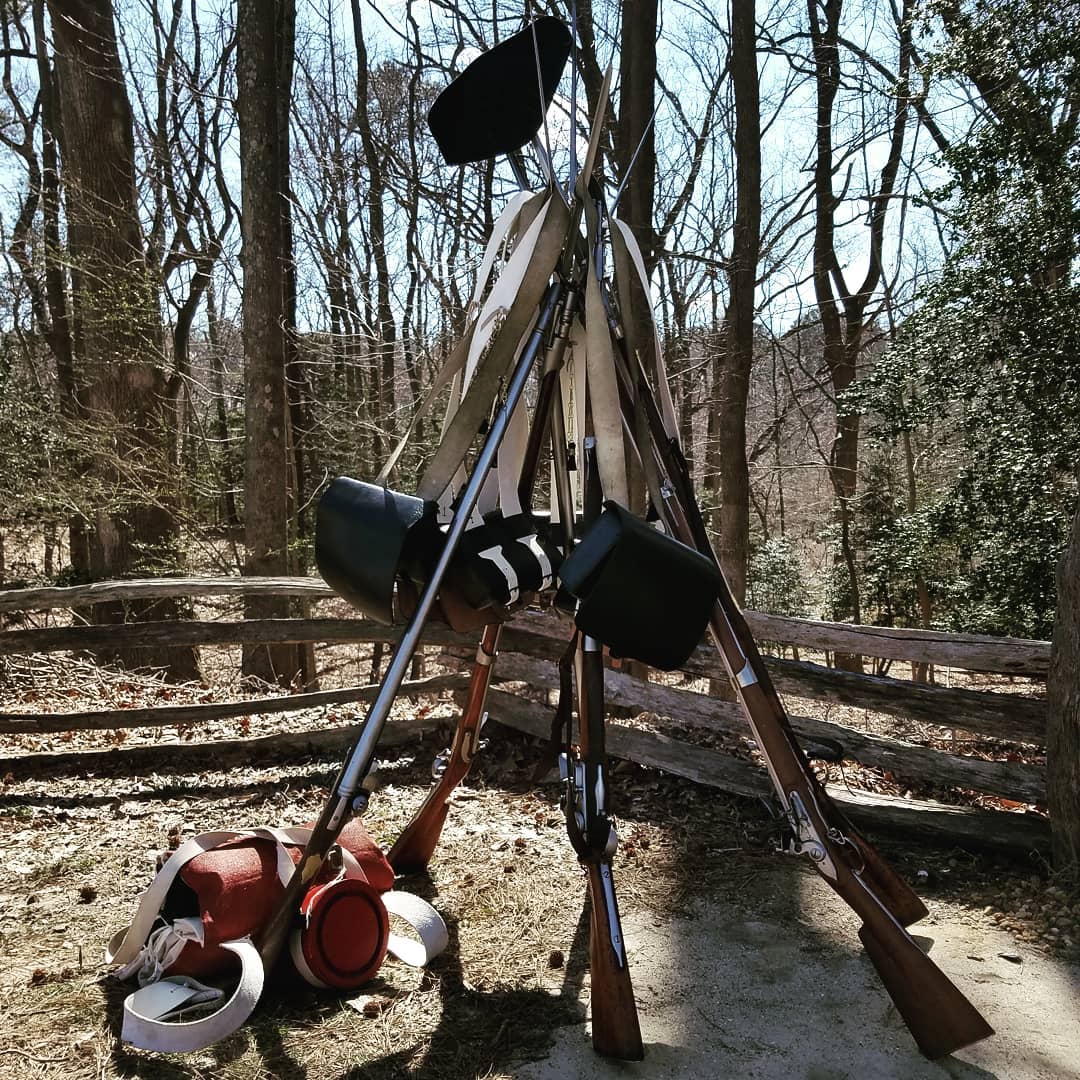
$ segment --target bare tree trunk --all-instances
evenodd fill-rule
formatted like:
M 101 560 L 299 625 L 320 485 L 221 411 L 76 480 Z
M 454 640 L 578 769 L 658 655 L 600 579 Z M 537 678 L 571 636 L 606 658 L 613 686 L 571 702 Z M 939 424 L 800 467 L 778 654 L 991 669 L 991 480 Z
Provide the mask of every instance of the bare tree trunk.
M 854 375 L 845 346 L 841 310 L 833 289 L 832 274 L 836 260 L 834 215 L 837 201 L 832 188 L 833 164 L 832 109 L 840 83 L 840 60 L 837 40 L 843 0 L 808 0 L 816 76 L 817 150 L 815 162 L 815 219 L 813 277 L 823 334 L 823 355 L 835 392 L 841 392 L 849 386 Z M 834 608 L 833 617 L 859 619 L 858 577 L 850 544 L 851 502 L 856 490 L 858 454 L 857 431 L 838 420 L 829 468 L 836 504 L 836 515 L 841 534 L 840 551 L 848 570 L 848 597 L 845 603 Z M 836 666 L 862 670 L 861 657 L 837 653 Z
M 206 293 L 207 307 L 207 330 L 211 376 L 211 388 L 215 401 L 215 438 L 221 448 L 217 465 L 223 497 L 223 505 L 226 531 L 231 541 L 235 541 L 238 535 L 240 524 L 235 495 L 237 483 L 229 432 L 225 382 L 225 369 L 216 296 L 216 292 L 211 281 Z
M 377 429 L 375 453 L 381 463 L 393 442 L 387 433 L 392 430 L 392 416 L 395 405 L 394 383 L 396 346 L 396 330 L 391 301 L 391 287 L 383 200 L 386 186 L 382 154 L 375 141 L 370 112 L 367 53 L 363 30 L 360 0 L 351 0 L 354 37 L 357 56 L 357 102 L 354 122 L 360 137 L 369 179 L 367 203 L 372 254 L 376 270 L 377 339 L 374 344 L 375 361 L 379 390 L 379 414 L 376 418 Z
M 174 496 L 168 450 L 171 423 L 156 284 L 146 265 L 138 213 L 132 116 L 117 48 L 110 0 L 50 0 L 63 124 L 69 249 L 72 267 L 73 351 L 81 367 L 79 418 L 85 423 L 97 504 L 89 546 L 89 567 L 92 578 L 116 578 L 136 573 L 148 575 L 176 568 L 179 532 L 171 507 Z M 199 678 L 196 654 L 189 648 L 164 647 L 110 653 L 110 657 L 131 665 L 164 666 L 175 679 Z M 137 605 L 95 604 L 94 618 L 111 623 L 143 611 Z M 155 616 L 176 605 L 156 603 Z
M 735 140 L 737 204 L 730 267 L 728 272 L 730 295 L 726 320 L 727 340 L 723 355 L 723 378 L 719 403 L 719 457 L 722 504 L 719 535 L 719 556 L 732 593 L 740 604 L 745 601 L 749 538 L 750 493 L 747 454 L 746 417 L 754 343 L 755 292 L 760 238 L 761 200 L 760 115 L 758 72 L 756 67 L 755 6 L 753 0 L 734 0 L 731 9 L 732 40 L 730 66 L 735 102 L 736 124 Z
M 653 218 L 656 163 L 654 128 L 652 124 L 656 82 L 656 41 L 658 0 L 622 0 L 622 23 L 620 49 L 620 85 L 618 127 L 615 149 L 616 166 L 620 183 L 626 185 L 619 208 L 620 215 L 630 227 L 641 250 L 648 273 L 652 273 L 660 256 Z M 630 510 L 644 514 L 647 500 L 643 473 L 634 455 L 628 455 Z M 651 332 L 651 319 L 647 311 L 622 312 L 623 318 L 634 321 L 634 340 L 646 342 Z M 633 674 L 645 677 L 646 667 L 631 661 L 627 669 Z
M 42 197 L 45 289 L 50 323 L 45 335 L 57 366 L 60 415 L 69 423 L 75 422 L 80 410 L 76 390 L 71 321 L 67 293 L 67 278 L 60 229 L 60 210 L 61 206 L 59 160 L 61 118 L 56 96 L 55 75 L 50 61 L 45 29 L 45 0 L 33 0 L 32 13 L 40 101 Z M 89 581 L 89 539 L 86 520 L 79 512 L 69 518 L 69 562 L 77 581 Z
M 705 432 L 703 489 L 708 493 L 709 500 L 708 521 L 713 534 L 720 534 L 723 494 L 721 487 L 722 468 L 721 455 L 724 449 L 724 441 L 721 425 L 722 408 L 720 400 L 725 391 L 725 370 L 727 366 L 724 354 L 728 347 L 728 336 L 719 321 L 717 310 L 717 293 L 714 288 L 712 295 L 713 301 L 713 315 L 711 329 L 705 344 L 705 358 L 707 362 L 708 384 Z
M 806 0 L 815 72 L 816 99 L 815 212 L 813 280 L 823 333 L 823 356 L 837 400 L 854 382 L 863 343 L 867 305 L 883 278 L 884 226 L 899 167 L 909 105 L 908 80 L 912 57 L 911 28 L 912 0 L 904 0 L 897 23 L 900 43 L 899 75 L 889 148 L 868 217 L 869 247 L 868 267 L 862 283 L 853 289 L 847 285 L 837 252 L 835 214 L 841 200 L 834 192 L 833 106 L 841 83 L 840 28 L 843 0 Z M 862 619 L 859 577 L 853 538 L 854 504 L 857 491 L 860 417 L 856 414 L 838 414 L 828 470 L 835 497 L 835 520 L 839 530 L 839 547 L 847 578 L 847 598 L 833 611 L 833 617 L 858 622 Z M 836 667 L 862 671 L 862 656 L 840 652 L 835 655 Z
M 622 0 L 622 24 L 620 48 L 620 85 L 616 165 L 620 182 L 626 184 L 620 205 L 620 215 L 631 228 L 643 254 L 647 270 L 651 273 L 659 256 L 653 218 L 656 162 L 655 129 L 651 123 L 654 107 L 656 76 L 656 42 L 658 7 L 657 0 Z M 637 149 L 639 153 L 631 171 L 631 162 Z
M 658 0 L 622 0 L 622 24 L 620 48 L 620 87 L 618 125 L 615 153 L 618 176 L 625 189 L 620 206 L 620 215 L 630 227 L 641 250 L 647 271 L 651 274 L 659 258 L 657 238 L 653 219 L 656 163 L 654 128 L 651 123 L 656 85 L 656 41 Z M 631 509 L 643 514 L 645 510 L 644 474 L 632 454 L 628 459 Z M 651 319 L 646 311 L 621 313 L 636 323 L 634 338 L 643 343 L 651 332 Z M 647 679 L 648 666 L 636 661 L 628 661 L 625 669 L 632 675 Z
M 1070 543 L 1059 563 L 1057 574 L 1058 595 L 1048 683 L 1047 784 L 1055 865 L 1077 883 L 1080 878 L 1080 507 L 1073 522 Z
M 910 431 L 905 430 L 901 436 L 904 453 L 907 496 L 906 503 L 907 514 L 913 515 L 917 507 L 917 483 L 914 453 Z M 916 569 L 914 576 L 916 585 L 921 627 L 930 630 L 932 622 L 932 604 L 925 577 L 920 569 Z M 914 682 L 927 683 L 931 681 L 932 668 L 930 664 L 912 662 L 912 677 Z
M 294 0 L 239 0 L 237 11 L 237 78 L 241 157 L 242 201 L 243 328 L 246 390 L 245 535 L 248 554 L 243 572 L 250 575 L 284 575 L 289 573 L 290 507 L 290 432 L 286 378 L 288 350 L 291 248 L 289 223 L 287 103 L 291 92 Z M 244 675 L 290 687 L 300 670 L 298 650 L 289 644 L 245 648 L 243 664 Z M 245 603 L 247 618 L 287 617 L 290 613 L 287 598 L 252 598 Z

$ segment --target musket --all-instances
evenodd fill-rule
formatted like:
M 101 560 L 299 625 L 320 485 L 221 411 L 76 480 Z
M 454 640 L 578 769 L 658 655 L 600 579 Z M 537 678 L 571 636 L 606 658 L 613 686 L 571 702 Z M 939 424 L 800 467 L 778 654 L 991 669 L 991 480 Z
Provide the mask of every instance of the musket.
M 486 715 L 484 708 L 496 661 L 501 624 L 493 621 L 484 627 L 473 664 L 468 694 L 453 740 L 434 785 L 389 852 L 388 858 L 397 873 L 426 869 L 437 845 L 447 818 L 452 794 L 468 773 L 480 744 L 480 734 Z M 530 512 L 542 452 L 550 423 L 552 448 L 558 474 L 565 472 L 565 436 L 562 432 L 562 405 L 559 392 L 559 378 L 579 293 L 573 282 L 575 274 L 571 263 L 552 325 L 551 338 L 547 345 L 534 417 L 524 457 L 519 487 L 519 495 L 524 512 Z
M 416 871 L 426 868 L 437 845 L 449 811 L 451 795 L 470 770 L 474 757 L 480 747 L 480 733 L 486 717 L 484 706 L 497 653 L 501 624 L 492 622 L 484 627 L 474 662 L 468 695 L 450 750 L 433 786 L 414 816 L 396 840 L 387 856 L 396 873 Z
M 536 131 L 557 82 L 552 73 L 561 71 L 571 47 L 568 32 L 557 20 L 546 16 L 476 59 L 440 96 L 428 117 L 432 133 L 450 163 L 481 160 L 505 153 L 512 158 L 521 137 L 516 109 L 497 117 L 477 118 L 481 125 L 462 131 L 461 114 L 466 107 L 504 97 L 536 98 Z M 568 494 L 566 444 L 559 376 L 581 295 L 581 276 L 585 269 L 578 232 L 583 211 L 583 195 L 595 165 L 611 79 L 609 67 L 603 81 L 587 154 L 578 177 L 578 196 L 569 204 L 566 242 L 556 270 L 555 305 L 543 331 L 551 336 L 546 346 L 534 422 L 529 432 L 518 490 L 524 512 L 529 512 L 544 444 L 550 440 L 562 519 L 565 529 L 563 551 L 568 555 L 573 543 L 573 506 Z M 477 649 L 468 699 L 460 720 L 445 771 L 389 853 L 394 869 L 417 869 L 427 865 L 447 817 L 449 796 L 469 771 L 495 657 L 497 635 L 490 638 L 491 650 Z M 524 42 L 529 58 L 535 58 L 542 85 L 538 87 L 527 69 L 521 71 L 522 54 L 517 50 Z
M 724 579 L 710 621 L 710 630 L 774 785 L 790 834 L 787 851 L 808 857 L 810 863 L 862 920 L 859 936 L 884 985 L 922 1052 L 929 1058 L 941 1057 L 993 1034 L 992 1027 L 904 929 L 928 913 L 922 901 L 837 808 L 808 764 L 742 613 Z M 638 447 L 639 453 L 653 452 L 667 480 L 657 510 L 674 536 L 719 564 L 697 504 L 687 464 L 676 442 L 668 438 L 652 393 L 640 391 L 647 385 L 639 360 L 623 351 L 620 360 L 620 396 L 627 425 L 632 431 L 635 405 L 643 406 L 652 447 Z
M 534 327 L 511 373 L 501 405 L 496 409 L 466 485 L 461 492 L 440 553 L 419 596 L 414 611 L 395 648 L 378 693 L 348 751 L 330 795 L 274 913 L 256 941 L 266 970 L 272 970 L 298 915 L 303 894 L 324 863 L 342 829 L 352 815 L 363 810 L 368 800 L 363 785 L 373 763 L 377 744 L 401 684 L 404 679 L 445 576 L 495 458 L 513 412 L 523 395 L 531 372 L 553 322 L 563 286 L 555 282 L 547 287 Z
M 837 811 L 790 736 L 785 714 L 740 610 L 724 584 L 709 626 L 728 670 L 783 807 L 791 831 L 790 852 L 807 856 L 815 869 L 863 921 L 858 934 L 885 987 L 924 1055 L 936 1059 L 993 1034 L 991 1027 L 968 1000 L 907 933 L 903 921 L 909 913 L 904 891 L 894 889 L 892 871 L 883 874 L 884 860 L 867 859 L 865 852 L 874 852 Z M 899 917 L 892 909 L 903 904 Z
M 924 918 L 929 911 L 919 896 L 897 873 L 833 802 L 809 766 L 784 708 L 766 671 L 741 611 L 725 584 L 727 617 L 718 624 L 742 626 L 739 654 L 721 652 L 723 661 L 731 657 L 741 672 L 746 664 L 740 657 L 753 655 L 764 678 L 758 680 L 768 697 L 770 715 L 785 737 L 820 805 L 826 807 L 832 824 L 842 829 L 851 844 L 858 848 L 864 867 L 864 880 L 872 881 L 876 895 L 886 904 L 895 919 L 906 927 Z M 637 388 L 633 386 L 629 359 L 626 355 L 624 339 L 617 338 L 621 348 L 617 358 L 621 404 L 627 426 L 631 424 L 636 403 L 642 406 L 653 451 L 670 486 L 672 497 L 662 499 L 658 511 L 666 516 L 674 536 L 707 556 L 720 567 L 696 499 L 688 465 L 677 443 L 667 437 L 659 411 L 650 392 L 638 392 L 648 384 L 639 364 Z M 715 631 L 723 602 L 719 600 L 712 621 Z M 737 692 L 739 688 L 737 677 L 732 675 Z
M 506 377 L 501 404 L 494 412 L 468 481 L 458 497 L 443 547 L 417 599 L 416 606 L 393 653 L 378 694 L 349 749 L 326 804 L 276 910 L 256 942 L 266 970 L 273 968 L 297 916 L 304 891 L 319 871 L 349 817 L 365 808 L 368 799 L 362 785 L 372 767 L 377 743 L 450 564 L 495 459 L 500 444 L 565 297 L 568 284 L 563 276 L 546 286 L 526 342 Z M 475 60 L 438 98 L 429 114 L 429 126 L 450 163 L 484 160 L 514 151 L 537 134 L 570 51 L 570 34 L 557 19 L 545 18 Z M 497 112 L 481 124 L 462 124 L 462 114 L 501 93 L 518 100 L 520 107 Z M 561 243 L 574 245 L 581 209 L 569 214 Z M 521 45 L 527 44 L 527 59 L 538 63 L 539 81 L 522 62 Z M 507 333 L 513 308 L 493 341 L 515 343 Z M 518 299 L 522 312 L 530 309 L 519 289 Z M 462 429 L 469 441 L 476 434 Z M 609 68 L 603 98 L 611 79 Z M 594 142 L 599 142 L 599 123 Z
M 566 787 L 565 808 L 570 839 L 588 876 L 590 899 L 590 962 L 593 1049 L 604 1055 L 624 1060 L 641 1060 L 644 1052 L 614 884 L 612 865 L 618 838 L 608 813 L 608 784 L 605 736 L 604 671 L 601 642 L 579 633 L 575 657 L 578 720 L 576 753 L 562 759 Z M 601 499 L 594 438 L 590 435 L 583 440 L 583 463 L 585 471 L 584 526 L 599 516 Z

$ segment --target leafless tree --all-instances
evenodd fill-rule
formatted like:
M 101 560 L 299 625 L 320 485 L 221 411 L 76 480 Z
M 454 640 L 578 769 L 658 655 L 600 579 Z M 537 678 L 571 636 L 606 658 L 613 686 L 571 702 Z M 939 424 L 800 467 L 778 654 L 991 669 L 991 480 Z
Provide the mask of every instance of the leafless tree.
M 291 497 L 295 490 L 287 374 L 295 330 L 295 269 L 293 265 L 289 167 L 289 128 L 295 23 L 294 0 L 239 0 L 237 11 L 237 103 L 240 128 L 244 289 L 243 316 L 246 375 L 245 537 L 247 552 L 245 574 L 282 575 L 290 571 Z M 248 648 L 244 660 L 244 675 L 291 686 L 301 669 L 296 647 L 280 645 Z M 288 614 L 288 606 L 275 598 L 248 598 L 248 618 L 269 618 Z
M 95 578 L 114 578 L 176 564 L 179 533 L 169 500 L 175 489 L 170 480 L 169 440 L 172 430 L 156 283 L 146 262 L 139 216 L 131 112 L 119 57 L 112 8 L 106 0 L 50 0 L 59 98 L 61 102 L 68 248 L 72 274 L 73 354 L 77 358 L 76 390 L 92 447 L 90 468 L 96 496 L 89 547 L 89 570 Z M 191 649 L 169 649 L 150 655 L 144 649 L 122 659 L 143 663 L 163 663 L 176 677 L 189 678 L 198 674 Z M 126 613 L 122 605 L 96 605 L 94 614 L 98 620 L 122 620 Z

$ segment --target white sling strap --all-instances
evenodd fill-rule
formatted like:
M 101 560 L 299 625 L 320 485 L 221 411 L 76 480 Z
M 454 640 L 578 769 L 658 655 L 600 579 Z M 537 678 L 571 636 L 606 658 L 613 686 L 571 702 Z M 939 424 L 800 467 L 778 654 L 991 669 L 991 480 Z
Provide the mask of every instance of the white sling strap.
M 174 976 L 146 986 L 125 998 L 121 1035 L 123 1041 L 143 1049 L 164 1052 L 189 1052 L 205 1049 L 239 1029 L 255 1009 L 264 988 L 265 974 L 260 954 L 249 937 L 224 943 L 223 947 L 235 953 L 241 961 L 241 976 L 234 991 L 224 1003 L 210 1014 L 194 1020 L 175 1020 L 197 1005 L 203 1005 L 220 999 L 224 994 L 189 977 Z
M 622 417 L 612 339 L 600 282 L 594 261 L 590 256 L 585 301 L 585 312 L 587 347 L 587 378 L 596 444 L 597 464 L 605 500 L 612 500 L 629 510 L 630 500 Z M 588 225 L 589 251 L 593 251 L 599 223 L 595 204 L 590 201 L 586 209 Z
M 490 326 L 490 344 L 476 363 L 473 376 L 436 452 L 421 479 L 417 495 L 425 499 L 437 499 L 451 481 L 498 393 L 499 386 L 512 365 L 523 335 L 527 333 L 535 321 L 536 312 L 561 253 L 569 220 L 567 207 L 558 197 L 548 196 L 544 208 L 517 246 L 486 304 L 501 309 L 504 314 L 496 330 L 496 319 L 485 325 L 482 312 L 474 339 Z M 499 288 L 507 276 L 520 282 L 516 295 L 508 295 Z M 519 277 L 515 260 L 526 268 Z
M 641 250 L 630 227 L 618 218 L 613 216 L 611 235 L 615 257 L 621 308 L 626 314 L 630 306 L 626 298 L 630 296 L 628 281 L 623 280 L 626 275 L 624 268 L 627 257 L 632 264 L 647 304 L 654 342 L 655 356 L 655 383 L 666 436 L 679 442 L 679 427 L 668 381 L 663 353 L 655 321 L 651 316 L 653 309 L 651 292 Z
M 381 469 L 376 482 L 384 485 L 412 437 L 420 420 L 429 412 L 435 401 L 448 384 L 453 383 L 447 413 L 443 423 L 443 432 L 457 407 L 460 396 L 461 380 L 456 378 L 465 367 L 471 354 L 471 346 L 481 299 L 488 283 L 495 260 L 530 202 L 542 203 L 543 193 L 521 192 L 512 198 L 497 219 L 482 258 L 466 318 L 466 328 L 462 337 L 437 375 L 415 412 L 406 431 Z
M 489 244 L 474 293 L 471 306 L 478 307 L 475 323 L 476 327 L 465 368 L 464 383 L 466 387 L 472 380 L 478 361 L 518 294 L 538 242 L 543 223 L 540 214 L 536 216 L 519 238 L 508 261 L 499 274 L 486 298 L 480 303 L 495 257 L 510 226 L 519 216 L 522 200 L 518 195 L 500 217 L 499 222 L 506 220 L 498 245 Z M 538 194 L 528 193 L 528 200 L 537 200 L 546 208 L 546 191 Z M 512 216 L 507 212 L 511 209 L 515 210 Z
M 237 955 L 241 965 L 240 979 L 231 995 L 211 1013 L 194 1020 L 179 1019 L 194 1010 L 223 1000 L 224 992 L 186 976 L 160 977 L 189 941 L 204 942 L 202 921 L 197 915 L 154 928 L 167 894 L 181 869 L 194 858 L 238 838 L 263 838 L 275 841 L 278 876 L 284 886 L 291 878 L 295 865 L 287 847 L 305 847 L 312 832 L 308 828 L 263 828 L 209 832 L 190 839 L 171 855 L 141 897 L 133 924 L 113 937 L 104 953 L 107 963 L 124 965 L 116 974 L 120 978 L 137 977 L 141 987 L 125 1000 L 121 1039 L 140 1048 L 164 1052 L 189 1052 L 206 1048 L 238 1029 L 250 1017 L 264 989 L 265 975 L 260 954 L 249 936 L 220 944 Z M 412 894 L 390 891 L 381 895 L 386 909 L 412 927 L 415 938 L 391 932 L 387 951 L 411 966 L 423 966 L 446 948 L 449 936 L 443 919 L 431 905 Z M 353 854 L 341 848 L 342 862 L 347 873 L 365 877 Z
M 577 470 L 569 473 L 572 503 L 576 511 L 581 509 L 581 486 L 582 438 L 584 430 L 584 406 L 586 398 L 587 352 L 585 330 L 580 318 L 576 318 L 570 329 L 570 339 L 564 364 L 560 373 L 565 428 L 568 441 L 573 443 Z M 551 466 L 550 509 L 552 523 L 561 522 L 561 516 L 555 471 L 553 462 Z

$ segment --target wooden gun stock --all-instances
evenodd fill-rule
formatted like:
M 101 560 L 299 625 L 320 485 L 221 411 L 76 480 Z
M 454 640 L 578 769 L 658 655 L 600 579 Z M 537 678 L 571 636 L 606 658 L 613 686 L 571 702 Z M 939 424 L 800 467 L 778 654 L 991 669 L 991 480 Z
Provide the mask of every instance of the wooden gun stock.
M 738 656 L 747 660 L 766 699 L 755 711 L 750 725 L 775 746 L 782 739 L 787 742 L 830 825 L 837 825 L 858 850 L 863 864 L 863 878 L 901 926 L 910 926 L 928 913 L 921 899 L 840 812 L 810 769 L 782 705 L 761 662 L 756 645 L 739 608 L 725 583 L 710 625 L 722 656 L 739 671 Z M 678 445 L 667 437 L 657 405 L 651 394 L 639 394 L 638 400 L 643 409 L 655 457 L 674 488 L 674 498 L 663 508 L 678 539 L 718 562 L 698 507 L 687 463 Z M 622 408 L 628 423 L 634 416 L 633 382 L 636 374 L 645 380 L 638 360 L 624 353 L 619 371 Z M 748 717 L 752 704 L 740 693 Z
M 605 728 L 604 667 L 600 641 L 578 633 L 574 653 L 578 712 L 578 754 L 567 759 L 568 792 L 565 807 L 571 841 L 587 871 L 590 894 L 590 959 L 593 1047 L 599 1054 L 623 1060 L 642 1060 L 644 1052 L 612 874 L 612 861 L 618 841 L 609 816 Z M 590 433 L 583 441 L 584 471 L 584 519 L 593 522 L 601 513 L 601 490 L 594 437 Z
M 594 1049 L 602 1055 L 623 1060 L 642 1060 L 644 1053 L 638 1017 L 611 876 L 611 865 L 607 863 L 587 863 L 591 903 L 590 932 L 590 956 L 592 1035 Z M 619 939 L 613 941 L 613 928 Z
M 932 961 L 911 937 L 896 927 L 894 931 L 878 934 L 867 921 L 859 930 L 859 936 L 881 980 L 922 1053 L 931 1059 L 937 1059 L 994 1034 L 991 1027 L 962 993 Z
M 740 686 L 740 696 L 782 798 L 788 806 L 797 851 L 808 855 L 815 868 L 864 923 L 859 934 L 893 1001 L 923 1053 L 934 1059 L 993 1034 L 992 1028 L 950 980 L 919 947 L 903 926 L 927 913 L 924 905 L 875 850 L 849 826 L 828 798 L 768 705 L 776 693 L 767 682 L 750 682 Z
M 417 812 L 395 842 L 386 857 L 397 874 L 422 871 L 427 867 L 438 843 L 449 812 L 449 797 L 456 782 L 447 782 L 445 775 L 429 793 Z
M 794 832 L 793 850 L 809 855 L 815 867 L 864 922 L 859 934 L 893 1001 L 924 1054 L 934 1059 L 993 1034 L 992 1028 L 904 929 L 928 914 L 923 901 L 851 825 L 829 797 L 806 760 L 739 607 L 724 582 L 711 621 L 711 630 Z M 697 504 L 686 463 L 677 445 L 667 438 L 656 404 L 648 393 L 640 396 L 654 452 L 673 489 L 662 510 L 677 538 L 718 562 Z M 633 417 L 631 392 L 638 359 L 624 355 L 625 363 L 620 373 L 624 417 Z
M 875 848 L 852 827 L 845 822 L 844 835 L 858 850 L 863 863 L 862 878 L 864 882 L 902 927 L 908 927 L 925 917 L 929 913 L 925 903 L 885 860 Z M 827 806 L 833 807 L 830 799 Z
M 598 642 L 579 637 L 577 660 L 580 766 L 580 782 L 574 784 L 578 799 L 567 803 L 571 840 L 587 870 L 590 894 L 590 952 L 592 1035 L 593 1047 L 599 1054 L 623 1060 L 641 1060 L 644 1052 L 612 874 L 612 859 L 618 843 L 607 812 L 606 754 L 604 732 L 603 662 Z
M 497 622 L 485 626 L 474 663 L 468 698 L 458 725 L 448 761 L 442 774 L 389 852 L 388 859 L 397 873 L 419 871 L 426 868 L 439 841 L 449 810 L 449 800 L 454 790 L 468 773 L 478 747 L 486 697 L 496 656 L 501 627 Z

